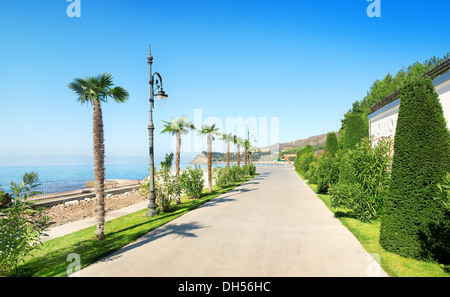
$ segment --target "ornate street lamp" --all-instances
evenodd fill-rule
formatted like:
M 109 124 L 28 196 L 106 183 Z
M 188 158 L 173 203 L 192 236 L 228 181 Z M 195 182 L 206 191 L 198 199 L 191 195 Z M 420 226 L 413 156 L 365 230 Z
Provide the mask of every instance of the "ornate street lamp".
M 152 74 L 152 68 L 153 58 L 151 55 L 151 49 L 149 45 L 149 54 L 147 58 L 149 66 L 150 80 L 149 79 L 150 91 L 150 100 L 149 122 L 148 126 L 149 134 L 149 173 L 150 183 L 149 206 L 148 204 L 149 211 L 146 212 L 147 216 L 152 217 L 158 213 L 156 209 L 157 206 L 155 201 L 156 199 L 154 183 L 154 143 L 153 139 L 154 133 L 154 128 L 152 116 L 152 112 L 154 105 L 154 97 L 155 97 L 161 100 L 166 100 L 168 96 L 163 89 L 162 83 L 162 79 L 160 74 L 156 72 Z M 155 94 L 155 90 L 159 91 Z

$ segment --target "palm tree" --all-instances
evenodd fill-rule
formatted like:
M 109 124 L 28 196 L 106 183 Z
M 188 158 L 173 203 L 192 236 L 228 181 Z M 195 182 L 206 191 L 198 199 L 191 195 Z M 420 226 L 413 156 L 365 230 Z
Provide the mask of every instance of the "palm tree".
M 245 150 L 245 167 L 249 166 L 248 165 L 248 151 L 250 144 L 249 140 L 245 139 L 244 141 L 243 139 L 243 142 Z
M 248 151 L 249 157 L 249 165 L 252 165 L 252 151 L 255 151 L 256 149 L 257 148 L 250 143 L 249 148 L 249 153 Z
M 93 77 L 87 77 L 83 79 L 77 78 L 67 86 L 73 90 L 78 97 L 77 101 L 84 105 L 89 103 L 93 105 L 93 142 L 94 164 L 95 189 L 96 201 L 96 206 L 97 228 L 96 234 L 98 239 L 102 239 L 104 235 L 105 214 L 104 201 L 105 194 L 104 189 L 104 181 L 105 177 L 104 160 L 105 156 L 104 147 L 104 135 L 101 102 L 106 103 L 109 97 L 113 98 L 118 103 L 123 103 L 127 101 L 129 97 L 128 91 L 119 86 L 113 88 L 113 77 L 108 73 L 104 73 Z
M 194 129 L 194 127 L 189 120 L 187 116 L 183 116 L 178 118 L 172 118 L 172 122 L 164 121 L 164 129 L 160 133 L 169 133 L 176 136 L 176 176 L 179 177 L 180 167 L 180 159 L 181 139 L 181 135 L 187 134 L 192 129 Z
M 208 170 L 208 177 L 209 191 L 212 192 L 212 140 L 214 140 L 214 135 L 220 135 L 219 131 L 218 133 L 219 128 L 216 128 L 214 124 L 210 126 L 205 124 L 204 124 L 201 129 L 202 130 L 198 130 L 199 135 L 207 135 L 207 150 Z
M 230 134 L 222 134 L 221 133 L 222 137 L 221 141 L 222 140 L 227 142 L 227 169 L 229 172 L 230 155 L 230 142 L 233 141 L 233 136 L 230 132 Z
M 233 138 L 233 143 L 237 145 L 237 166 L 240 167 L 240 146 L 243 142 L 243 140 L 239 137 L 236 135 L 234 135 Z

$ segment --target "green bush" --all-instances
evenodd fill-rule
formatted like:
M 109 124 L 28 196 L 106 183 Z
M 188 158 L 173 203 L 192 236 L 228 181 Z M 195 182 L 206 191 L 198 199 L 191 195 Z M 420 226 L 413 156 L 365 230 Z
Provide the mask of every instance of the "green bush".
M 230 175 L 227 169 L 225 168 L 216 168 L 214 169 L 215 173 L 215 185 L 220 188 L 223 188 L 230 184 L 231 180 Z
M 350 209 L 353 216 L 357 219 L 363 222 L 369 222 L 378 215 L 378 210 L 376 209 L 376 205 L 373 200 L 369 193 L 366 191 L 362 185 L 358 183 L 352 184 L 338 184 L 334 186 L 329 189 L 329 193 L 332 197 L 331 202 L 331 207 L 342 207 L 346 209 Z
M 295 160 L 294 163 L 295 170 L 302 174 L 305 174 L 303 173 L 302 173 L 300 168 L 301 156 L 305 154 L 312 153 L 313 153 L 312 146 L 310 145 L 308 145 L 302 148 L 297 151 L 297 155 Z
M 316 157 L 313 152 L 305 152 L 307 153 L 303 153 L 301 156 L 297 157 L 298 159 L 296 170 L 306 178 L 308 178 L 307 173 L 309 170 L 311 164 L 316 161 Z
M 425 77 L 413 80 L 404 85 L 400 103 L 395 140 L 395 150 L 392 169 L 392 178 L 386 199 L 385 208 L 380 231 L 380 243 L 387 250 L 403 256 L 421 259 L 429 259 L 437 256 L 430 247 L 438 245 L 441 239 L 436 237 L 437 233 L 445 233 L 445 229 L 436 233 L 435 226 L 449 224 L 445 206 L 440 202 L 446 198 L 437 186 L 443 181 L 444 177 L 450 170 L 450 157 L 449 136 L 441 105 L 438 96 L 435 91 L 431 79 Z M 442 261 L 450 261 L 448 259 L 436 259 Z
M 202 191 L 204 187 L 203 171 L 200 166 L 196 165 L 194 169 L 188 166 L 179 176 L 178 179 L 182 190 L 188 197 L 196 199 L 201 197 Z
M 172 170 L 171 169 L 173 162 L 174 155 L 172 151 L 171 153 L 167 154 L 166 152 L 165 156 L 165 160 L 160 162 L 161 168 L 166 168 L 170 170 Z
M 248 175 L 252 176 L 256 174 L 256 169 L 255 165 L 251 164 L 248 166 Z
M 310 163 L 308 172 L 305 175 L 305 179 L 307 176 L 308 180 L 308 183 L 313 184 L 317 184 L 318 182 L 318 161 L 314 161 Z
M 372 147 L 371 142 L 365 137 L 355 148 L 347 151 L 342 158 L 341 162 L 341 169 L 338 184 L 328 191 L 331 196 L 332 203 L 336 205 L 344 205 L 352 211 L 356 217 L 362 221 L 368 221 L 378 218 L 382 213 L 385 195 L 389 185 L 391 160 L 389 154 L 391 144 L 390 140 L 380 140 L 375 147 Z M 347 176 L 342 178 L 343 171 Z M 349 199 L 344 203 L 342 199 Z M 344 171 L 342 164 L 346 167 Z
M 239 182 L 244 176 L 245 178 L 245 168 L 243 167 L 239 167 L 236 165 L 234 165 L 230 167 L 229 173 L 230 181 L 233 183 Z
M 239 167 L 235 165 L 228 170 L 225 168 L 215 168 L 213 176 L 214 176 L 216 186 L 222 188 L 232 183 L 238 182 L 246 176 L 256 175 L 256 169 L 255 165 L 251 164 L 246 167 L 245 166 Z
M 156 203 L 159 207 L 162 212 L 169 212 L 170 210 L 172 201 L 180 198 L 181 193 L 181 189 L 180 185 L 176 176 L 171 173 L 168 167 L 164 167 L 158 171 L 155 175 L 155 189 Z
M 332 155 L 326 151 L 325 151 L 319 159 L 317 163 L 317 173 L 316 171 L 317 188 L 318 192 L 327 193 L 329 187 L 338 183 L 339 179 L 339 161 L 336 155 Z
M 45 215 L 43 207 L 33 208 L 26 199 L 39 193 L 34 190 L 39 184 L 38 173 L 32 172 L 23 174 L 21 184 L 11 182 L 10 186 L 13 193 L 13 200 L 9 208 L 0 209 L 0 277 L 9 276 L 31 251 L 38 248 L 41 243 L 41 237 L 45 235 L 44 231 L 51 226 L 51 218 Z M 0 185 L 0 197 L 3 197 L 4 191 Z

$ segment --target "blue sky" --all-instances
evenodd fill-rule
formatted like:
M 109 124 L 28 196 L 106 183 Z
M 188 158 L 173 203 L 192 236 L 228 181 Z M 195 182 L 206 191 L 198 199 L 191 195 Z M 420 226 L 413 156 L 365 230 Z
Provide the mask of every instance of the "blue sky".
M 372 3 L 364 0 L 333 1 L 329 0 L 194 0 L 174 1 L 79 0 L 81 17 L 69 17 L 65 11 L 71 3 L 65 0 L 1 0 L 0 5 L 0 48 L 1 126 L 0 165 L 73 164 L 92 162 L 92 107 L 78 104 L 75 96 L 67 86 L 73 79 L 108 72 L 113 75 L 115 84 L 122 86 L 130 92 L 129 102 L 119 105 L 112 101 L 103 105 L 103 111 L 107 162 L 147 162 L 148 144 L 149 77 L 147 59 L 150 42 L 154 59 L 153 70 L 161 73 L 168 99 L 164 105 L 155 104 L 155 154 L 160 157 L 174 149 L 171 136 L 159 133 L 163 129 L 161 121 L 185 115 L 194 120 L 195 109 L 201 110 L 202 121 L 211 118 L 225 124 L 227 118 L 257 119 L 258 123 L 256 139 L 262 139 L 267 132 L 267 143 L 292 141 L 340 129 L 342 116 L 356 100 L 361 100 L 374 81 L 418 61 L 422 62 L 434 56 L 441 57 L 450 51 L 448 35 L 448 15 L 450 4 L 447 0 L 413 1 L 399 0 L 380 0 L 381 17 L 369 18 L 365 10 Z M 193 147 L 197 137 L 193 135 L 184 141 L 183 156 L 188 159 L 197 153 Z M 278 118 L 278 135 L 273 137 L 270 128 L 271 118 Z M 268 133 L 259 123 L 268 121 Z M 225 146 L 216 145 L 216 150 L 224 150 Z

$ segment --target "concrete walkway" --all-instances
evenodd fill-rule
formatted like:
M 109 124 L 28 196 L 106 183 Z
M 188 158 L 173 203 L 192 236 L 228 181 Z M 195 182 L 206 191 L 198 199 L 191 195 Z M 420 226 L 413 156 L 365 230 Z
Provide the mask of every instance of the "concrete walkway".
M 66 224 L 51 228 L 49 231 L 45 232 L 48 235 L 41 238 L 42 242 L 62 236 L 96 225 L 96 217 L 91 217 L 85 219 Z M 109 221 L 119 217 L 125 215 L 138 211 L 147 207 L 149 203 L 148 201 L 144 201 L 120 209 L 115 211 L 107 212 L 105 216 L 105 221 Z
M 145 235 L 136 241 L 80 271 L 79 275 L 83 277 L 94 276 L 203 276 L 207 277 L 220 276 L 287 276 L 388 276 L 355 238 L 333 215 L 323 203 L 290 167 L 258 167 L 259 176 L 227 193 Z

